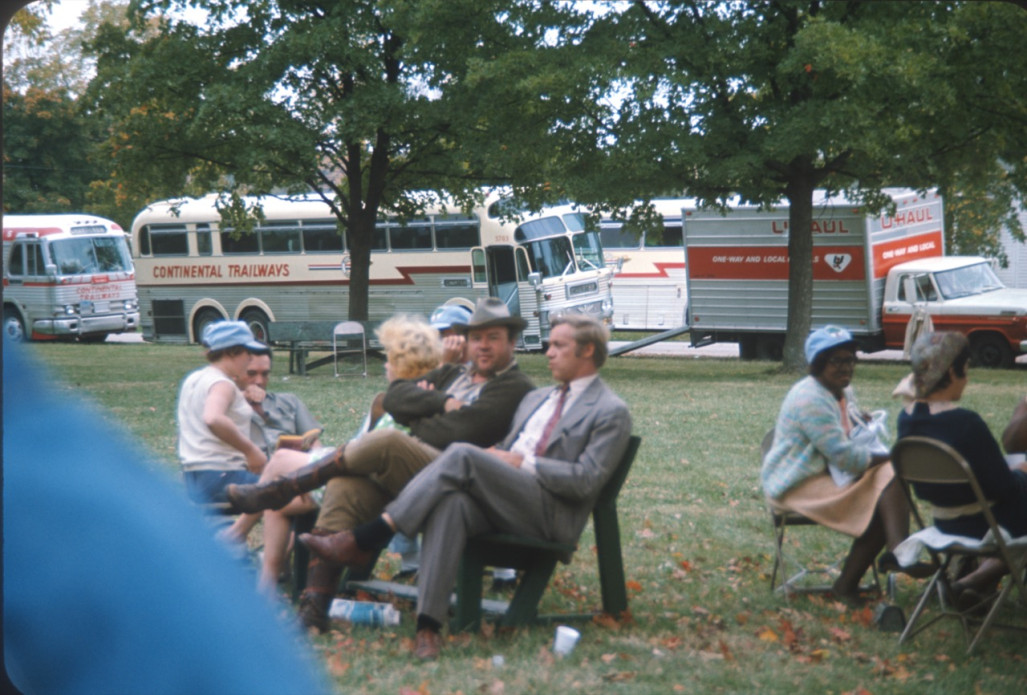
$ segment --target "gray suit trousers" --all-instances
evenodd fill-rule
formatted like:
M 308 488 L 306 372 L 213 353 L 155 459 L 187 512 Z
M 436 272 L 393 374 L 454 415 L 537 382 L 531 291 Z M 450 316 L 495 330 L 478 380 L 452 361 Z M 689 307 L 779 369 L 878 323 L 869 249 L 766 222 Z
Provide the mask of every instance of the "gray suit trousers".
M 552 506 L 556 501 L 531 474 L 515 468 L 480 448 L 464 444 L 453 444 L 436 461 L 413 478 L 386 510 L 401 532 L 410 537 L 421 531 L 424 535 L 418 579 L 418 613 L 427 615 L 443 624 L 447 621 L 451 593 L 456 582 L 462 550 L 468 537 L 487 532 L 503 532 L 533 536 L 541 539 L 565 541 L 569 539 L 551 537 Z

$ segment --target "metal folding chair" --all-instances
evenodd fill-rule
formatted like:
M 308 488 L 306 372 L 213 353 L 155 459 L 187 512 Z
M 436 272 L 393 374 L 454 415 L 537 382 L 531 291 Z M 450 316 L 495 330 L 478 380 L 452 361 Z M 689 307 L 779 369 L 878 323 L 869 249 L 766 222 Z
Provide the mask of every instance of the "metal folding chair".
M 830 577 L 838 574 L 842 559 L 828 565 L 815 566 L 809 562 L 802 562 L 785 551 L 785 537 L 787 529 L 791 527 L 813 527 L 820 526 L 817 522 L 797 512 L 781 509 L 768 498 L 766 503 L 775 539 L 774 562 L 770 580 L 770 591 L 778 591 L 786 595 L 806 593 L 826 593 L 832 589 L 829 583 L 811 584 L 807 581 L 810 576 L 820 575 Z M 881 591 L 880 581 L 875 566 L 871 566 L 872 578 L 871 583 L 861 586 L 860 591 Z M 774 432 L 773 427 L 764 436 L 761 442 L 761 462 L 773 444 Z M 778 581 L 779 572 L 781 577 L 780 585 Z
M 339 349 L 339 339 L 342 338 L 354 341 L 359 339 L 360 343 L 359 351 L 362 357 L 363 370 L 360 376 L 367 377 L 367 345 L 365 329 L 362 323 L 355 321 L 345 321 L 336 324 L 333 329 L 332 340 L 332 346 L 334 365 L 334 376 L 340 376 L 338 367 Z M 348 351 L 356 352 L 352 349 Z
M 892 463 L 897 479 L 902 483 L 919 530 L 895 549 L 896 557 L 901 561 L 908 559 L 911 563 L 922 548 L 927 550 L 938 568 L 918 598 L 917 604 L 900 639 L 900 644 L 945 617 L 958 619 L 969 642 L 967 653 L 971 653 L 991 626 L 1027 630 L 1027 617 L 1019 624 L 997 621 L 998 616 L 1010 617 L 1004 606 L 1016 587 L 1022 609 L 1027 607 L 1027 590 L 1024 583 L 1024 576 L 1027 569 L 1027 537 L 1013 539 L 997 524 L 988 502 L 970 466 L 959 452 L 943 442 L 928 437 L 910 436 L 897 441 L 892 451 Z M 945 534 L 933 526 L 925 526 L 910 489 L 912 483 L 925 483 L 967 486 L 974 492 L 977 507 L 988 522 L 989 531 L 983 540 Z M 1010 569 L 1010 577 L 1005 579 L 983 621 L 974 614 L 982 605 L 968 607 L 961 612 L 952 603 L 952 571 L 959 561 L 968 558 L 1001 558 Z M 938 598 L 938 612 L 921 623 L 932 595 Z M 971 625 L 979 623 L 977 631 L 971 636 Z

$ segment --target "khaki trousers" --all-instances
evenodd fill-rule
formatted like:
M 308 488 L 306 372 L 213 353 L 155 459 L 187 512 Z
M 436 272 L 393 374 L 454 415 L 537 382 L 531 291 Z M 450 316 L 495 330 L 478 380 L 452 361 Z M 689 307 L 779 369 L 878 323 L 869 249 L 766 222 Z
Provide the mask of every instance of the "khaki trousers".
M 367 433 L 346 445 L 344 452 L 345 474 L 331 479 L 327 484 L 317 523 L 318 527 L 335 532 L 352 529 L 379 516 L 387 503 L 396 497 L 410 479 L 440 454 L 439 450 L 402 431 L 390 429 L 383 429 Z

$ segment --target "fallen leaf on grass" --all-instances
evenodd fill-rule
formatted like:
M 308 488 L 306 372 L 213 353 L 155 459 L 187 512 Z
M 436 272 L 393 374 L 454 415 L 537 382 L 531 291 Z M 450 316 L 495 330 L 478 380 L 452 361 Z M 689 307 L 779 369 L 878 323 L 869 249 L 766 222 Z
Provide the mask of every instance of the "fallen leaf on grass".
M 603 680 L 610 682 L 622 682 L 632 680 L 635 676 L 637 672 L 627 671 L 622 671 L 603 675 Z
M 725 661 L 733 661 L 733 656 L 727 644 L 723 640 L 719 640 L 719 645 L 721 652 Z
M 604 654 L 600 656 L 602 662 L 608 664 L 617 658 L 617 656 L 615 653 L 609 653 L 607 654 Z
M 779 641 L 779 637 L 775 631 L 767 625 L 757 633 L 758 638 L 762 641 L 774 643 Z
M 624 584 L 629 591 L 633 591 L 639 594 L 643 589 L 642 585 L 637 581 L 633 580 L 629 580 Z
M 819 664 L 829 655 L 829 651 L 825 649 L 816 649 L 807 654 L 800 654 L 796 656 L 796 660 L 805 664 Z
M 600 627 L 613 630 L 619 630 L 622 624 L 613 616 L 607 613 L 600 613 L 592 618 L 592 623 Z
M 430 692 L 427 681 L 423 681 L 416 689 L 413 689 L 405 686 L 401 686 L 400 691 L 400 695 L 430 695 Z
M 350 662 L 343 662 L 339 654 L 332 654 L 327 658 L 326 665 L 327 669 L 330 675 L 335 678 L 340 678 L 350 669 Z
M 829 631 L 834 641 L 841 643 L 847 642 L 851 640 L 851 634 L 842 628 L 836 627 L 831 627 Z

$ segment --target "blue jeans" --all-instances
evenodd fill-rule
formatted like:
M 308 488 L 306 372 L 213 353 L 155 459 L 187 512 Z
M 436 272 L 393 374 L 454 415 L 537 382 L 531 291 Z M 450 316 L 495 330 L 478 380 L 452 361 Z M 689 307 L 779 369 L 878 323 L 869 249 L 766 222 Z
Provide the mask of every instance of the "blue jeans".
M 187 493 L 191 500 L 199 504 L 228 502 L 225 489 L 230 484 L 254 484 L 258 482 L 260 476 L 245 469 L 227 471 L 211 470 L 188 471 L 184 472 L 184 480 Z

